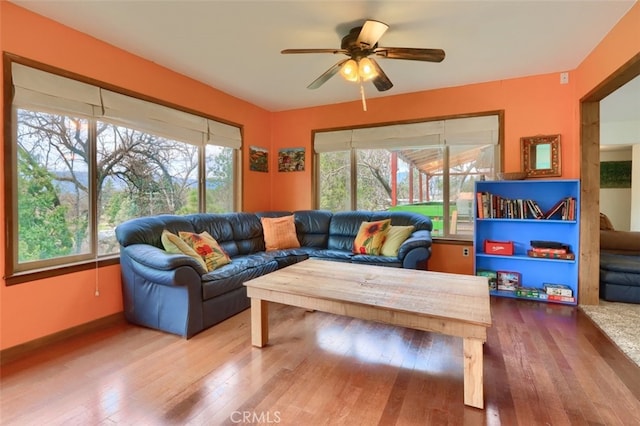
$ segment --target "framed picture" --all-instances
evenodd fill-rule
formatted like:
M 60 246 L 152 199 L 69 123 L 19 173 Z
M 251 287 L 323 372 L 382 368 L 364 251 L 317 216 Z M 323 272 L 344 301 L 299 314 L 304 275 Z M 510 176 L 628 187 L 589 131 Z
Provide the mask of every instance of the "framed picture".
M 519 272 L 507 271 L 497 271 L 497 290 L 516 291 L 521 285 L 521 275 Z
M 526 137 L 521 137 L 521 157 L 523 170 L 528 177 L 557 177 L 561 176 L 561 157 L 560 134 L 554 135 L 542 135 Z
M 250 155 L 249 162 L 249 169 L 252 171 L 264 172 L 268 172 L 268 150 L 264 148 L 254 146 L 250 146 L 250 150 L 249 155 Z
M 600 163 L 600 188 L 631 188 L 632 161 L 605 161 Z
M 278 157 L 278 171 L 283 172 L 304 171 L 305 167 L 305 148 L 284 148 L 279 150 Z

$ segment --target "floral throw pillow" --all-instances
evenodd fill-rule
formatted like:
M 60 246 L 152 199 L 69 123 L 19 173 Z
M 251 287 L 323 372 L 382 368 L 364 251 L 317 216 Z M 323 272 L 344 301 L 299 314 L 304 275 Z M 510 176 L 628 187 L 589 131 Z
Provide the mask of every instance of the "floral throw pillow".
M 217 242 L 207 231 L 198 234 L 189 232 L 179 232 L 179 235 L 182 240 L 199 254 L 205 262 L 207 271 L 210 272 L 218 268 L 231 262 L 231 260 L 227 253 L 221 248 Z
M 379 255 L 387 234 L 391 225 L 391 219 L 386 219 L 386 220 L 371 222 L 362 222 L 354 242 L 353 252 L 357 254 Z
M 178 236 L 165 229 L 162 233 L 161 237 L 161 241 L 165 250 L 169 253 L 176 254 L 184 254 L 189 256 L 193 258 L 201 264 L 202 268 L 206 270 L 207 268 L 206 264 L 203 258 L 191 247 L 187 244 Z

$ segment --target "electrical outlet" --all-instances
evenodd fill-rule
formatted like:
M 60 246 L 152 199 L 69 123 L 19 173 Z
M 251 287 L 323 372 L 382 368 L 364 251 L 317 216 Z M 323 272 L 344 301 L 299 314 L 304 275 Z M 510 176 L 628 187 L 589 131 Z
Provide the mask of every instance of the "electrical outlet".
M 569 80 L 569 73 L 567 72 L 563 72 L 561 73 L 560 74 L 560 84 L 568 84 Z
M 465 255 L 465 257 L 469 256 L 470 252 L 468 247 L 464 247 L 462 253 L 464 257 Z

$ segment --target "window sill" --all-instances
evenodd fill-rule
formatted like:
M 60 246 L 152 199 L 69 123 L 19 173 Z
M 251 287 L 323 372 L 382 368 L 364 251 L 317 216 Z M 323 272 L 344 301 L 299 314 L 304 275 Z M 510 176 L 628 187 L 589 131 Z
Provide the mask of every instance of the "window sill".
M 81 271 L 89 270 L 112 265 L 119 264 L 119 256 L 112 256 L 114 257 L 103 258 L 97 261 L 93 260 L 74 264 L 58 266 L 45 269 L 32 270 L 19 272 L 5 277 L 5 285 L 9 286 L 59 276 Z

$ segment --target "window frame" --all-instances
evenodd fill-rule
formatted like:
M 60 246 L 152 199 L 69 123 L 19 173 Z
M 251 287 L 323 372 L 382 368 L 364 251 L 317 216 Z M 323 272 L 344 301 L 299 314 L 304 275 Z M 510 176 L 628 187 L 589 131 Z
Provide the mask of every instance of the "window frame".
M 242 125 L 207 114 L 116 86 L 3 51 L 4 127 L 4 146 L 5 166 L 4 170 L 5 218 L 5 282 L 7 286 L 40 279 L 47 278 L 119 263 L 119 254 L 110 254 L 100 255 L 98 248 L 98 220 L 96 176 L 97 154 L 95 125 L 99 119 L 89 117 L 90 127 L 89 144 L 88 149 L 90 153 L 89 176 L 90 181 L 89 200 L 90 248 L 87 253 L 75 254 L 58 258 L 34 261 L 29 268 L 18 265 L 18 228 L 17 153 L 17 108 L 13 104 L 13 81 L 12 64 L 15 63 L 98 87 L 99 88 L 182 112 L 198 116 L 211 121 L 238 128 L 240 136 L 240 147 L 232 151 L 233 183 L 233 211 L 240 211 L 242 199 L 242 142 L 244 138 L 244 130 Z M 198 210 L 203 213 L 206 209 L 206 143 L 198 147 Z M 73 114 L 62 112 L 53 113 L 65 116 L 73 116 Z
M 431 117 L 413 120 L 372 123 L 363 125 L 320 129 L 314 129 L 311 133 L 311 141 L 313 156 L 312 193 L 314 208 L 320 208 L 320 158 L 321 153 L 317 152 L 315 148 L 316 134 L 324 132 L 338 132 L 362 129 L 374 129 L 378 127 L 421 123 L 490 116 L 497 116 L 498 122 L 497 142 L 496 152 L 499 158 L 494 160 L 495 173 L 503 171 L 505 154 L 504 139 L 504 110 L 491 110 L 474 113 L 457 114 L 444 116 Z M 351 210 L 357 210 L 357 154 L 358 148 L 349 148 L 351 161 L 351 178 L 349 187 L 351 192 Z M 450 196 L 444 196 L 450 193 L 449 181 L 450 181 L 449 149 L 448 145 L 444 145 L 446 154 L 443 160 L 443 211 L 447 212 L 450 208 Z M 461 242 L 472 241 L 473 235 L 452 236 L 449 232 L 450 215 L 443 215 L 443 226 L 446 231 L 444 236 L 433 236 L 434 240 L 443 241 Z

